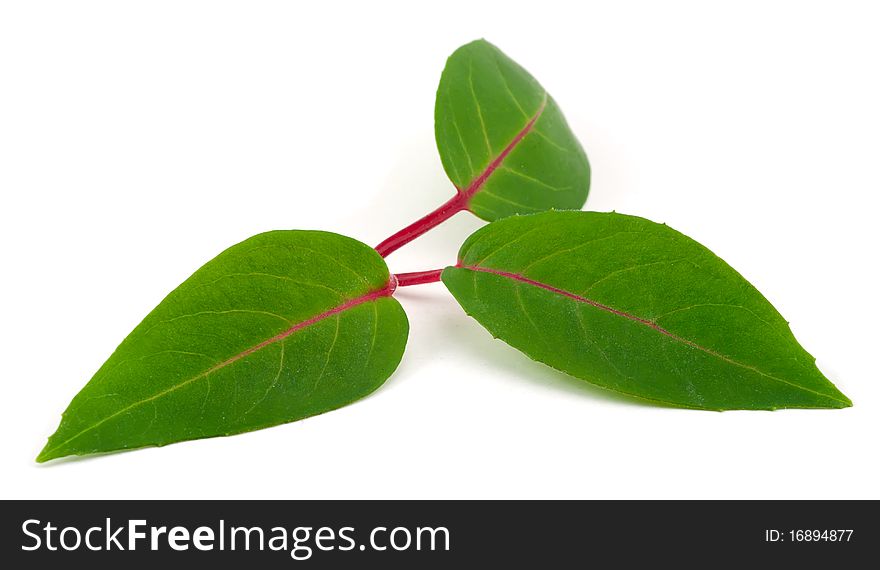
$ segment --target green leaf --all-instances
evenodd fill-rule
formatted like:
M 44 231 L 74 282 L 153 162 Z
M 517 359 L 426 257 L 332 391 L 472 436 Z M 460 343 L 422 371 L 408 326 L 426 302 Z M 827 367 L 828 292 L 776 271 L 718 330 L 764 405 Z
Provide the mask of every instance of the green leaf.
M 630 395 L 679 406 L 710 409 L 843 408 L 852 404 L 815 366 L 815 359 L 798 344 L 785 320 L 749 282 L 705 247 L 667 226 L 636 217 L 612 213 L 574 212 L 548 212 L 499 220 L 474 233 L 461 247 L 458 266 L 445 269 L 441 278 L 465 310 L 493 334 L 534 359 L 586 381 Z
M 483 39 L 461 46 L 449 57 L 440 81 L 435 105 L 435 137 L 445 171 L 467 201 L 468 209 L 484 220 L 490 221 L 514 214 L 525 214 L 552 209 L 580 209 L 586 201 L 590 181 L 590 167 L 586 156 L 554 100 L 531 75 L 497 48 Z
M 327 232 L 301 231 L 276 231 L 257 235 L 220 253 L 167 296 L 130 334 L 68 406 L 59 427 L 37 459 L 41 462 L 60 457 L 166 444 L 186 440 L 245 432 L 305 418 L 344 406 L 375 391 L 396 368 L 403 353 L 409 326 L 400 304 L 390 296 L 393 290 L 386 264 L 372 248 L 349 238 Z

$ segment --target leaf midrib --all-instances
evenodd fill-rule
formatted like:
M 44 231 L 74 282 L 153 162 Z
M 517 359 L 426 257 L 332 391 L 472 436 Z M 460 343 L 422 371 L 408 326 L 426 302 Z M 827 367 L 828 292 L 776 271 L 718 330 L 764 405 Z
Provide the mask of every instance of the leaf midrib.
M 465 189 L 459 191 L 466 204 L 482 188 L 494 172 L 504 161 L 507 157 L 532 130 L 544 111 L 547 101 L 547 95 L 545 91 L 541 104 L 534 115 L 530 118 L 522 129 L 518 131 L 507 145 L 498 155 L 493 158 L 484 170 L 471 181 Z
M 495 275 L 540 288 L 585 304 L 648 327 L 672 339 L 717 358 L 732 365 L 752 371 L 767 378 L 800 390 L 847 405 L 852 405 L 848 401 L 793 383 L 764 372 L 753 366 L 742 363 L 702 345 L 678 335 L 658 325 L 654 322 L 614 308 L 599 302 L 527 277 L 521 274 L 475 265 L 466 265 L 460 262 L 455 267 Z
M 38 456 L 38 460 L 67 445 L 92 430 L 120 415 L 145 404 L 152 402 L 208 376 L 215 372 L 235 363 L 268 346 L 284 340 L 293 334 L 307 327 L 332 316 L 365 303 L 377 300 L 391 295 L 395 287 L 393 278 L 383 288 L 372 291 L 344 302 L 313 317 L 299 322 L 272 337 L 260 342 L 249 348 L 213 366 L 207 370 L 149 397 L 132 403 L 111 414 L 83 429 L 64 441 L 50 448 L 44 449 Z

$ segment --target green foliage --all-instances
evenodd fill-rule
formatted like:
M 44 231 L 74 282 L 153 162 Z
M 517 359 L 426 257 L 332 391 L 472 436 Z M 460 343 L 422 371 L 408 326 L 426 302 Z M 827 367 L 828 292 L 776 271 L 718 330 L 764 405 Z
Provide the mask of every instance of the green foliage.
M 333 233 L 302 231 L 276 231 L 258 235 L 232 247 L 203 266 L 162 301 L 122 343 L 71 403 L 38 460 L 147 446 L 159 446 L 178 441 L 244 432 L 305 418 L 344 406 L 376 390 L 397 367 L 407 341 L 408 323 L 400 304 L 390 297 L 389 273 L 382 259 L 369 246 Z
M 597 385 L 637 397 L 678 406 L 711 409 L 842 408 L 852 404 L 815 366 L 815 360 L 799 345 L 782 316 L 750 283 L 705 247 L 666 226 L 627 215 L 553 210 L 582 208 L 589 190 L 590 164 L 555 102 L 529 73 L 488 42 L 479 40 L 458 48 L 448 60 L 438 88 L 435 111 L 435 134 L 443 166 L 459 193 L 441 207 L 380 243 L 375 250 L 348 237 L 317 231 L 276 231 L 257 235 L 220 253 L 167 296 L 127 337 L 70 404 L 37 461 L 245 432 L 305 418 L 344 406 L 374 392 L 395 371 L 405 348 L 409 325 L 401 306 L 391 296 L 397 284 L 382 258 L 465 208 L 491 223 L 471 236 L 461 248 L 458 265 L 444 269 L 441 278 L 467 313 L 498 337 L 536 360 Z M 440 269 L 399 275 L 401 286 L 437 281 Z
M 549 212 L 500 220 L 477 231 L 461 246 L 458 266 L 445 269 L 441 278 L 465 310 L 495 336 L 540 362 L 592 383 L 627 394 L 679 406 L 710 409 L 839 408 L 852 404 L 815 366 L 815 359 L 798 344 L 785 320 L 749 282 L 705 247 L 667 226 L 636 217 L 612 213 L 576 212 Z
M 579 209 L 584 205 L 589 188 L 590 168 L 586 155 L 570 129 L 557 104 L 531 75 L 497 48 L 483 39 L 457 49 L 448 60 L 438 88 L 435 110 L 435 137 L 445 171 L 454 184 L 469 197 L 468 209 L 484 220 L 490 221 L 514 214 L 532 213 L 549 209 Z

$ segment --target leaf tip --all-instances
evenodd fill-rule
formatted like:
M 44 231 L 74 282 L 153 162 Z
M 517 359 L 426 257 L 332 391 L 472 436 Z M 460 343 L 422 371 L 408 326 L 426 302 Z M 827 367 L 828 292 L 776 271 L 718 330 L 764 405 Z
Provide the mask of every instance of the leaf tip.
M 853 407 L 853 403 L 851 399 L 842 393 L 839 393 L 841 398 L 839 401 L 840 405 L 838 407 L 839 409 Z
M 833 389 L 833 393 L 825 393 L 823 401 L 814 407 L 828 409 L 840 409 L 849 408 L 853 406 L 852 400 L 835 387 L 832 385 Z
M 453 56 L 460 53 L 472 56 L 476 50 L 484 51 L 488 50 L 497 52 L 501 52 L 496 46 L 483 37 L 477 38 L 460 46 L 453 54 Z
M 832 382 L 828 381 L 828 383 L 830 390 L 826 394 L 827 399 L 832 403 L 824 407 L 838 409 L 848 408 L 853 406 L 852 400 L 847 396 L 836 386 Z
M 58 445 L 56 438 L 57 432 L 50 437 L 49 437 L 46 443 L 35 459 L 35 462 L 40 464 L 68 455 L 68 453 L 64 452 L 61 445 Z
M 41 464 L 46 462 L 57 457 L 51 453 L 54 451 L 49 448 L 48 442 L 47 444 L 40 452 L 35 459 L 35 462 Z

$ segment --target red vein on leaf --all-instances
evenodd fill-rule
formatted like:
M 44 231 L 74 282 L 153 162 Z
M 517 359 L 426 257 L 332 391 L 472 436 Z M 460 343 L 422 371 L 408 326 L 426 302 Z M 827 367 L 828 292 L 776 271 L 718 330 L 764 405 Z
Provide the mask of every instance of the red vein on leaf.
M 59 444 L 42 451 L 38 457 L 38 462 L 42 458 L 113 418 L 145 403 L 150 402 L 192 383 L 232 364 L 268 346 L 281 341 L 301 330 L 322 320 L 362 304 L 392 295 L 397 286 L 397 278 L 392 275 L 386 285 L 381 289 L 370 292 L 344 302 L 339 305 L 308 319 L 293 325 L 287 329 L 233 356 L 202 373 L 142 400 L 133 403 L 119 410 L 82 430 Z
M 710 350 L 700 346 L 674 334 L 651 321 L 623 311 L 616 309 L 593 300 L 526 277 L 520 274 L 480 266 L 459 264 L 458 267 L 475 271 L 493 274 L 505 277 L 550 291 L 614 314 L 642 324 L 651 328 L 659 332 L 691 345 L 704 351 L 711 352 Z
M 716 357 L 733 365 L 756 372 L 761 375 L 796 388 L 833 400 L 851 405 L 851 402 L 789 382 L 766 373 L 753 366 L 741 363 L 713 350 L 677 335 L 661 327 L 654 322 L 614 308 L 596 301 L 532 279 L 520 274 L 474 265 L 463 265 L 460 261 L 455 267 L 501 276 L 559 294 L 568 298 L 587 304 L 596 308 L 644 325 L 681 343 Z
M 505 159 L 522 140 L 532 129 L 544 110 L 546 103 L 546 96 L 537 111 L 527 123 L 515 136 L 496 158 L 492 160 L 485 170 L 472 181 L 465 189 L 460 191 L 468 201 L 485 183 L 495 170 L 502 164 Z
M 488 166 L 463 189 L 456 187 L 457 192 L 452 198 L 430 213 L 384 240 L 374 248 L 382 257 L 386 257 L 391 253 L 430 230 L 459 212 L 468 208 L 471 199 L 485 184 L 494 172 L 514 149 L 526 136 L 533 128 L 543 112 L 546 104 L 546 94 L 545 98 L 536 112 L 521 130 L 517 133 L 506 147 L 490 162 Z
M 283 340 L 300 330 L 327 318 L 367 302 L 391 295 L 398 285 L 396 277 L 392 277 L 383 289 L 377 290 L 347 301 L 316 316 L 296 324 L 278 334 L 251 347 L 209 369 L 204 375 L 208 375 L 256 352 L 265 347 Z

